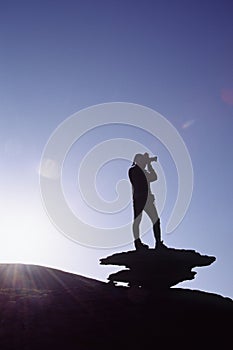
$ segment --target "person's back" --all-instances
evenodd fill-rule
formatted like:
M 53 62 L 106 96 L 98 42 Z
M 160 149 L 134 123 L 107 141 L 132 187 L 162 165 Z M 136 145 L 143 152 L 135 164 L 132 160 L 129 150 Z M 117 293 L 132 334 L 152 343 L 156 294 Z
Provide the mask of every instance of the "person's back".
M 143 196 L 147 197 L 148 193 L 148 184 L 146 176 L 143 170 L 136 164 L 134 164 L 129 170 L 129 178 L 132 185 L 133 192 L 133 196 L 134 198 Z

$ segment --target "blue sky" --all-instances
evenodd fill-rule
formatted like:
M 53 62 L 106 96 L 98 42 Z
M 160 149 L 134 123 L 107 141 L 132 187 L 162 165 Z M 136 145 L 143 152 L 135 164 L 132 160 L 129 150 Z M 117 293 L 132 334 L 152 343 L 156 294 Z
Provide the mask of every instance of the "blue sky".
M 233 147 L 233 40 L 232 1 L 223 0 L 213 1 L 200 0 L 150 1 L 21 1 L 0 1 L 0 31 L 1 53 L 0 65 L 1 161 L 1 211 L 4 217 L 1 222 L 0 253 L 1 261 L 17 261 L 43 264 L 104 280 L 115 268 L 99 266 L 98 259 L 114 252 L 110 250 L 96 250 L 78 245 L 64 237 L 51 223 L 44 210 L 41 202 L 38 175 L 38 167 L 45 144 L 56 127 L 74 113 L 84 108 L 97 104 L 115 101 L 129 102 L 143 105 L 158 111 L 175 126 L 184 140 L 192 160 L 195 180 L 192 200 L 187 214 L 177 229 L 170 235 L 163 236 L 165 243 L 171 247 L 194 249 L 204 254 L 217 256 L 217 260 L 211 267 L 199 268 L 196 279 L 181 285 L 233 297 L 232 268 L 232 212 L 233 206 L 232 185 L 233 171 L 231 151 Z M 168 156 L 158 144 L 159 157 L 170 180 L 167 190 L 173 192 L 173 178 L 169 170 L 175 171 L 173 166 L 166 167 Z M 112 131 L 102 129 L 103 140 L 113 133 L 125 137 L 131 131 L 118 129 Z M 168 201 L 161 219 L 163 226 L 173 199 Z M 149 137 L 143 133 L 134 136 L 146 144 Z M 71 160 L 68 174 L 72 174 L 72 164 Z M 109 179 L 112 171 L 108 166 Z M 146 239 L 151 244 L 149 235 Z

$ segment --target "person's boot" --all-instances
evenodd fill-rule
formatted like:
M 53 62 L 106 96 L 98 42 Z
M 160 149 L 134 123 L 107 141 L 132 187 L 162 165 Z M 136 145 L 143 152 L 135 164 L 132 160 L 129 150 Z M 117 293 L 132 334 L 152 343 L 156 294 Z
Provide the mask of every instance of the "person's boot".
M 161 249 L 167 248 L 167 247 L 164 243 L 163 241 L 160 241 L 156 242 L 156 247 L 155 248 L 160 250 Z
M 149 248 L 148 245 L 147 245 L 143 243 L 142 243 L 140 239 L 136 239 L 134 242 L 134 243 L 136 250 L 147 249 Z

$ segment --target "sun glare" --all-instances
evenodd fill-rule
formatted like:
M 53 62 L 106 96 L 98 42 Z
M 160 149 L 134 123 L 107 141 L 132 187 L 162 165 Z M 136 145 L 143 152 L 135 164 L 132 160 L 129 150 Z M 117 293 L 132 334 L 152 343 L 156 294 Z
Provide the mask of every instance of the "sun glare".
M 44 255 L 42 248 L 46 232 L 48 231 L 48 223 L 46 219 L 40 211 L 39 208 L 26 206 L 21 203 L 16 208 L 12 207 L 6 213 L 6 208 L 0 226 L 1 233 L 0 238 L 0 244 L 1 260 L 13 262 L 26 262 L 35 260 Z

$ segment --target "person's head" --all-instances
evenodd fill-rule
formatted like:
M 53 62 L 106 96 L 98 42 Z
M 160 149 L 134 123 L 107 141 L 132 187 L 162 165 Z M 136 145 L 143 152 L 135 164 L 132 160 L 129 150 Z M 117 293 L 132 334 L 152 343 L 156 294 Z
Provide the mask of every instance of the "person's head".
M 136 154 L 134 158 L 133 163 L 139 166 L 140 168 L 144 169 L 146 167 L 148 159 L 147 160 L 146 154 L 138 154 L 140 153 Z

